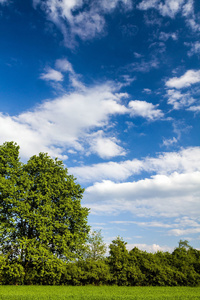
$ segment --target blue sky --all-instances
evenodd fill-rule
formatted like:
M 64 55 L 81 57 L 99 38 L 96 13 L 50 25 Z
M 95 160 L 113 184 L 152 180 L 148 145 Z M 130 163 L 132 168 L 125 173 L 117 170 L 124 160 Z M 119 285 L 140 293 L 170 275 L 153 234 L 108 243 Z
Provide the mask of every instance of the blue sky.
M 21 146 L 20 154 L 23 161 L 40 152 L 46 152 L 53 157 L 59 157 L 85 190 L 82 204 L 90 208 L 89 223 L 95 231 L 101 229 L 104 241 L 109 244 L 119 234 L 128 244 L 128 249 L 138 246 L 141 250 L 154 251 L 172 251 L 180 239 L 187 239 L 193 247 L 199 248 L 200 236 L 200 111 L 200 6 L 199 0 L 28 0 L 0 0 L 0 106 L 0 143 L 13 140 Z

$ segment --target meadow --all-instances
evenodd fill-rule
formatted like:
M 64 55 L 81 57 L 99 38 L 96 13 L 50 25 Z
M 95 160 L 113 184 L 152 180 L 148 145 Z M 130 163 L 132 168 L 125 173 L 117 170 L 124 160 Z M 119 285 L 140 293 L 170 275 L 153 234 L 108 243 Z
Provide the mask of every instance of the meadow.
M 80 286 L 76 287 L 72 286 L 0 286 L 0 300 L 52 300 L 75 299 L 100 300 L 136 299 L 162 299 L 181 299 L 179 300 L 190 299 L 194 300 L 196 299 L 200 299 L 200 287 L 129 287 L 107 286 L 96 287 L 94 286 Z

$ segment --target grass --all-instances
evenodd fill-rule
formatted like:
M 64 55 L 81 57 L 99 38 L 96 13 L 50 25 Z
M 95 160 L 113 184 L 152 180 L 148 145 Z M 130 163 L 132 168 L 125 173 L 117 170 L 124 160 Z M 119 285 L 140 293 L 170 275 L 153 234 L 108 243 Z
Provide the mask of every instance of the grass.
M 129 287 L 107 286 L 98 287 L 92 286 L 79 287 L 65 286 L 0 286 L 0 300 L 54 300 L 73 299 L 80 300 L 78 299 L 97 300 L 111 300 L 125 299 L 129 300 L 138 299 L 149 299 L 178 299 L 182 300 L 187 299 L 191 299 L 193 300 L 200 299 L 200 287 L 193 288 L 191 287 Z

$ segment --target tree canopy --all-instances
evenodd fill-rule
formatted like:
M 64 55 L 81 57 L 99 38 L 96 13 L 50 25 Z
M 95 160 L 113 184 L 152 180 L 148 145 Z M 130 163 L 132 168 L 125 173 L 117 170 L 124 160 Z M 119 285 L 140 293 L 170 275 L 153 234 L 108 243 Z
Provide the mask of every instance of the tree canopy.
M 44 153 L 31 157 L 26 164 L 21 163 L 19 157 L 19 146 L 12 142 L 8 142 L 0 146 L 0 250 L 4 254 L 11 260 L 16 259 L 21 262 L 25 270 L 33 268 L 40 260 L 42 264 L 49 259 L 60 259 L 67 261 L 80 257 L 82 253 L 82 249 L 87 239 L 89 231 L 89 227 L 87 224 L 88 209 L 81 206 L 81 201 L 83 194 L 83 190 L 80 185 L 76 183 L 74 177 L 68 173 L 61 160 L 53 159 Z

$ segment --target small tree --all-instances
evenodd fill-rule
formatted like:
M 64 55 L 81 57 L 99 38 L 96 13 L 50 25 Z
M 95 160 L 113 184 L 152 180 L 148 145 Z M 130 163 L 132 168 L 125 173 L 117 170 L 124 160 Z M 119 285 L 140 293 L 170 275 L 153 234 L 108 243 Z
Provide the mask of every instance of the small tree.
M 118 237 L 114 240 L 113 240 L 109 247 L 110 249 L 110 254 L 108 258 L 108 262 L 110 267 L 110 271 L 112 275 L 112 280 L 114 284 L 123 285 L 127 285 L 128 283 L 127 279 L 128 263 L 128 251 L 126 248 L 126 244 L 128 244 L 121 239 L 123 238 Z
M 86 258 L 89 259 L 96 261 L 97 260 L 103 259 L 106 252 L 106 245 L 103 241 L 102 234 L 101 236 L 101 231 L 92 231 L 88 239 L 88 242 L 85 253 Z

